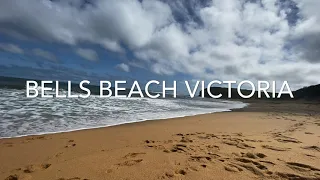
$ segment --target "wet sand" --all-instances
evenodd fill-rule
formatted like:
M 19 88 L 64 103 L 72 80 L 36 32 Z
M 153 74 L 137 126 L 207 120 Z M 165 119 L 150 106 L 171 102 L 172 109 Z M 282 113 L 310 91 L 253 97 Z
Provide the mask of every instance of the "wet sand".
M 14 180 L 82 180 L 144 179 L 148 180 L 157 179 L 188 179 L 192 180 L 203 179 L 303 179 L 307 180 L 320 179 L 320 107 L 319 103 L 303 102 L 291 102 L 253 101 L 249 107 L 231 112 L 216 113 L 164 120 L 150 121 L 96 129 L 37 136 L 30 136 L 18 138 L 0 140 L 0 179 Z

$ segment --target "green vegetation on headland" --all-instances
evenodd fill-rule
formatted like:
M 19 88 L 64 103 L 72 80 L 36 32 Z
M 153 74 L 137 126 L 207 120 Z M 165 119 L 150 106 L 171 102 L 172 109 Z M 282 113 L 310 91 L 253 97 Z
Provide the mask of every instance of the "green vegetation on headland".
M 294 97 L 294 100 L 320 100 L 320 84 L 316 85 L 302 88 L 298 90 L 292 92 Z M 231 92 L 232 96 L 231 98 L 228 98 L 228 88 L 222 87 L 212 87 L 211 86 L 210 91 L 213 95 L 223 94 L 222 95 L 221 99 L 243 99 L 238 93 L 236 88 L 231 88 Z M 288 94 L 284 94 L 278 99 L 283 100 L 289 100 L 291 99 L 289 95 Z M 252 92 L 251 90 L 241 89 L 242 94 L 247 95 L 248 95 Z M 249 99 L 259 99 L 258 96 L 258 91 L 255 91 L 254 95 Z M 207 89 L 205 89 L 204 93 L 204 97 L 208 98 L 212 98 L 211 97 L 208 93 Z M 261 99 L 275 99 L 273 98 L 267 98 L 265 94 L 262 91 L 261 95 Z M 268 92 L 269 96 L 272 97 L 272 93 Z M 202 92 L 201 90 L 198 95 L 201 96 Z M 279 96 L 276 92 L 275 97 Z

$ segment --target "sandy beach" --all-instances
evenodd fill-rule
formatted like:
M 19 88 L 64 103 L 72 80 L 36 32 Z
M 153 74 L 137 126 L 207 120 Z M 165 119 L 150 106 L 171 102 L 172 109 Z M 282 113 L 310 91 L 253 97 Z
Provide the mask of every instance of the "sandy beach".
M 315 103 L 295 102 L 270 102 L 256 103 L 252 102 L 249 107 L 231 112 L 225 112 L 162 120 L 150 121 L 89 130 L 85 130 L 63 133 L 7 139 L 0 139 L 0 179 L 11 180 L 83 180 L 144 179 L 148 180 L 155 179 L 247 179 L 320 179 L 320 124 L 319 105 Z
M 320 180 L 320 0 L 0 0 L 0 180 Z

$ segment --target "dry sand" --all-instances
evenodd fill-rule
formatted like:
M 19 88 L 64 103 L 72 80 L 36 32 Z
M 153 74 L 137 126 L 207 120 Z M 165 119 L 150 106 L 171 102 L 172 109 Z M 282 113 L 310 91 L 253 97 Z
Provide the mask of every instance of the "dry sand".
M 227 112 L 210 114 L 156 121 L 151 121 L 90 130 L 75 131 L 75 132 L 7 139 L 0 139 L 0 179 L 13 180 L 81 180 L 144 179 L 148 180 L 157 179 L 187 179 L 194 180 L 201 179 L 205 180 L 214 179 L 298 179 L 303 180 L 320 179 L 320 125 L 319 104 L 297 103 L 254 103 L 246 109 L 238 110 L 243 112 Z

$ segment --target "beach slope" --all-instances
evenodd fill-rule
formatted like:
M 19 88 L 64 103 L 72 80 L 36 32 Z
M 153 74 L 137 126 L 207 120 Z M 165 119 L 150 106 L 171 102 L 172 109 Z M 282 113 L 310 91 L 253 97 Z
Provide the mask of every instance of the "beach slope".
M 252 179 L 320 179 L 320 117 L 317 113 L 280 111 L 274 106 L 277 112 L 266 112 L 250 109 L 239 112 L 228 112 L 200 115 L 196 116 L 155 121 L 150 121 L 96 129 L 46 135 L 25 137 L 0 140 L 0 179 L 13 180 L 80 180 L 145 179 L 149 180 L 156 179 Z

